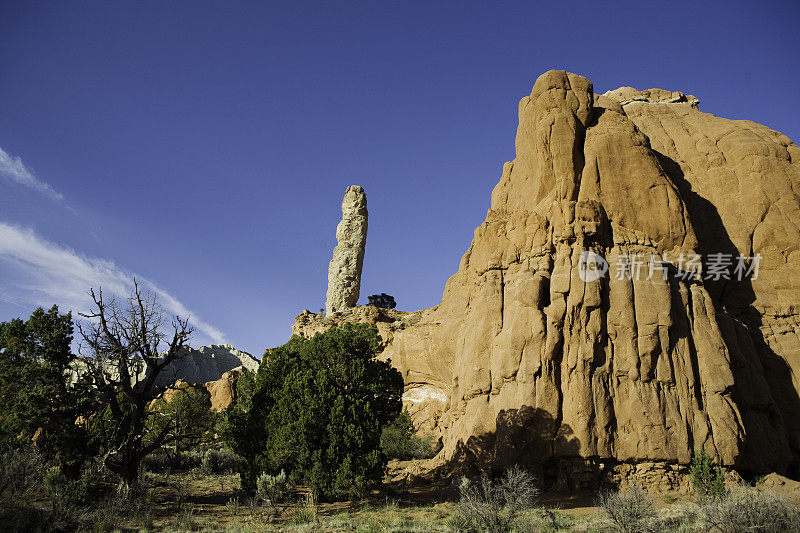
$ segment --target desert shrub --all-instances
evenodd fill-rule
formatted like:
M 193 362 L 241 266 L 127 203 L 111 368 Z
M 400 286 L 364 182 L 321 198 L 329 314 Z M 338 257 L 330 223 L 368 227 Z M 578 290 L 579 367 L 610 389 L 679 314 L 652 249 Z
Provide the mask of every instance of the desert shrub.
M 444 524 L 447 529 L 454 532 L 463 532 L 468 531 L 472 528 L 472 524 L 466 516 L 457 510 L 457 511 L 445 518 Z
M 148 472 L 161 474 L 170 472 L 174 469 L 175 459 L 171 456 L 161 451 L 160 452 L 156 452 L 142 459 L 141 468 L 143 472 Z
M 214 473 L 233 473 L 238 471 L 244 463 L 243 458 L 226 448 L 220 448 L 222 449 L 212 450 L 212 457 L 214 457 Z
M 194 531 L 199 529 L 199 524 L 196 518 L 195 510 L 188 508 L 180 511 L 177 516 L 177 524 L 176 524 L 178 531 Z
M 381 436 L 381 447 L 387 458 L 399 460 L 420 459 L 426 459 L 435 456 L 441 448 L 440 443 L 431 435 L 420 435 L 416 433 L 409 413 L 404 410 L 391 423 L 384 427 Z
M 74 480 L 64 474 L 57 465 L 46 470 L 43 478 L 45 493 L 50 498 L 51 510 L 47 527 L 54 530 L 71 529 L 95 521 L 112 523 L 121 515 L 142 516 L 139 493 L 131 493 L 122 498 L 113 488 L 116 484 L 116 479 L 103 465 L 101 459 L 96 458 L 84 464 L 78 479 Z
M 634 486 L 617 492 L 605 492 L 600 494 L 597 503 L 620 531 L 627 533 L 633 533 L 649 531 L 657 514 L 652 502 L 640 487 Z
M 513 530 L 521 512 L 532 506 L 538 490 L 535 486 L 535 478 L 525 470 L 515 466 L 506 471 L 499 481 L 494 482 L 485 476 L 476 481 L 471 481 L 465 478 L 462 482 L 456 516 L 448 520 L 451 527 L 456 526 L 463 531 L 480 531 L 503 532 Z
M 377 307 L 389 309 L 393 309 L 396 307 L 396 303 L 394 297 L 385 293 L 380 293 L 382 294 L 377 294 L 368 296 L 368 305 L 372 305 Z
M 283 470 L 277 475 L 270 475 L 266 473 L 262 473 L 257 479 L 256 484 L 256 496 L 259 500 L 268 502 L 272 504 L 280 503 L 284 501 L 287 495 L 287 476 Z
M 160 474 L 170 473 L 174 471 L 185 471 L 197 469 L 201 475 L 218 474 L 224 474 L 236 472 L 241 468 L 244 463 L 243 459 L 228 449 L 224 448 L 211 448 L 204 450 L 195 450 L 170 454 L 163 450 L 149 455 L 142 460 L 142 471 Z
M 701 449 L 699 453 L 694 453 L 690 467 L 690 476 L 691 482 L 696 492 L 701 500 L 722 497 L 726 494 L 725 479 L 725 475 L 724 471 L 721 467 L 714 464 L 712 459 L 707 455 L 704 449 Z
M 45 476 L 44 481 L 47 494 L 50 499 L 52 510 L 51 520 L 59 525 L 58 529 L 77 523 L 80 518 L 83 508 L 89 503 L 89 487 L 81 481 L 73 481 L 68 479 L 55 469 L 51 469 Z
M 29 446 L 22 447 L 8 446 L 0 452 L 0 501 L 2 506 L 13 506 L 41 485 L 44 471 L 41 456 L 37 450 Z
M 375 357 L 380 341 L 376 327 L 363 324 L 346 324 L 315 335 L 311 339 L 295 336 L 284 346 L 270 350 L 260 366 L 254 383 L 248 378 L 237 383 L 237 402 L 229 410 L 223 433 L 227 444 L 247 461 L 241 472 L 243 488 L 253 490 L 257 476 L 264 472 L 275 474 L 284 469 L 291 484 L 310 486 L 322 496 L 332 498 L 363 496 L 369 488 L 381 482 L 387 461 L 380 447 L 382 428 L 397 416 L 401 409 L 402 377 L 390 364 Z
M 49 468 L 43 478 L 45 490 L 51 499 L 55 510 L 61 508 L 73 510 L 95 504 L 109 497 L 113 492 L 107 490 L 113 482 L 99 460 L 90 462 L 82 468 L 80 477 L 76 480 L 70 479 L 57 466 Z
M 211 474 L 222 474 L 235 472 L 239 470 L 243 463 L 242 458 L 224 447 L 219 449 L 209 449 L 202 453 L 202 458 L 199 467 L 200 472 L 206 475 Z
M 702 518 L 712 529 L 726 533 L 752 532 L 757 533 L 793 533 L 800 532 L 800 509 L 797 504 L 790 501 L 781 495 L 752 488 L 741 488 L 730 492 L 723 497 L 706 499 L 701 509 Z
M 209 449 L 203 455 L 201 463 L 199 470 L 201 474 L 206 475 L 212 474 L 215 471 L 216 467 L 213 455 Z

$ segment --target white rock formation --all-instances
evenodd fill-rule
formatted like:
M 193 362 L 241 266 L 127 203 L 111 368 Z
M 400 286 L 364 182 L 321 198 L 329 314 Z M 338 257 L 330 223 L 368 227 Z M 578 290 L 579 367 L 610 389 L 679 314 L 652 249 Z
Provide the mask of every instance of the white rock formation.
M 164 369 L 156 380 L 156 388 L 165 388 L 180 380 L 189 383 L 203 383 L 220 380 L 226 372 L 239 368 L 247 370 L 257 370 L 260 362 L 249 354 L 236 349 L 232 346 L 220 344 L 201 347 L 197 349 L 187 347 L 186 352 Z M 87 371 L 87 363 L 82 359 L 78 359 L 73 363 L 70 381 L 74 382 Z M 139 360 L 132 367 L 137 375 L 131 379 L 141 381 L 148 375 L 144 363 Z M 119 373 L 116 368 L 108 366 L 105 370 L 112 379 L 118 379 Z
M 230 345 L 219 344 L 200 347 L 199 349 L 189 348 L 186 354 L 177 359 L 164 370 L 157 381 L 157 387 L 170 385 L 179 379 L 189 383 L 203 383 L 218 380 L 228 371 L 241 367 L 246 370 L 257 370 L 260 362 L 248 353 L 236 349 Z
M 359 297 L 362 268 L 366 241 L 368 222 L 367 202 L 365 193 L 362 187 L 357 185 L 353 185 L 347 188 L 342 205 L 342 219 L 338 225 L 336 235 L 338 243 L 333 252 L 333 257 L 329 264 L 326 314 L 330 315 L 344 309 L 354 307 Z

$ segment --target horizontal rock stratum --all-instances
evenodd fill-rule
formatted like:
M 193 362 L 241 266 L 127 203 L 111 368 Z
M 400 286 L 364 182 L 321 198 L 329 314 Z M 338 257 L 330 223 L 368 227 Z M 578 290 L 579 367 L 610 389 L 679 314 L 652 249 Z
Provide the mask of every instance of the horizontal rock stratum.
M 426 426 L 443 435 L 444 449 L 430 465 L 483 464 L 497 469 L 514 462 L 540 467 L 558 483 L 581 469 L 621 473 L 647 464 L 660 471 L 679 470 L 701 446 L 718 462 L 748 473 L 798 472 L 800 440 L 800 150 L 785 136 L 753 122 L 720 118 L 700 111 L 696 97 L 658 89 L 639 91 L 626 87 L 597 96 L 587 78 L 555 69 L 538 77 L 531 94 L 520 101 L 515 160 L 505 164 L 487 215 L 455 273 L 446 284 L 441 305 L 410 314 L 349 312 L 338 319 L 382 322 L 383 353 L 405 375 L 407 404 L 415 398 L 428 403 L 423 415 Z M 658 258 L 664 274 L 617 276 L 613 269 L 633 257 Z M 608 262 L 610 269 L 604 276 L 582 276 L 580 266 L 588 251 Z M 308 314 L 298 317 L 294 333 L 306 334 L 330 325 Z M 758 272 L 737 280 L 734 271 L 737 257 L 757 258 Z M 683 258 L 703 257 L 703 272 L 687 272 Z M 722 271 L 707 258 L 732 257 L 734 262 Z

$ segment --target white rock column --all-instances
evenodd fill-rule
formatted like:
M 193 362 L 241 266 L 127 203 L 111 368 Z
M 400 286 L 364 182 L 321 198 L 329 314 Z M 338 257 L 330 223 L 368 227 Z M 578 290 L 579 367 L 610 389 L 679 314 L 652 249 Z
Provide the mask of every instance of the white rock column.
M 342 219 L 337 227 L 336 235 L 338 243 L 333 252 L 333 257 L 329 264 L 326 309 L 328 315 L 347 308 L 354 307 L 359 298 L 361 277 L 368 225 L 368 216 L 366 195 L 362 187 L 357 185 L 353 185 L 347 188 L 342 205 Z

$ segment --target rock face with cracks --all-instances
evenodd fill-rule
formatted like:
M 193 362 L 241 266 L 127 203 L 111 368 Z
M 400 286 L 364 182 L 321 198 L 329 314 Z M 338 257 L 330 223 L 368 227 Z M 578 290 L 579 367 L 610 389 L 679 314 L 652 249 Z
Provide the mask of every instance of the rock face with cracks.
M 444 449 L 427 467 L 455 468 L 475 464 L 498 469 L 517 462 L 537 469 L 557 488 L 582 488 L 598 481 L 653 475 L 666 480 L 684 470 L 694 451 L 703 447 L 717 463 L 749 473 L 797 473 L 800 447 L 800 150 L 785 136 L 753 122 L 724 119 L 699 111 L 697 97 L 658 89 L 640 91 L 625 87 L 596 96 L 588 79 L 563 71 L 549 71 L 538 78 L 531 93 L 520 101 L 515 160 L 505 164 L 486 217 L 436 307 L 414 313 L 414 322 L 393 329 L 382 353 L 405 375 L 406 391 L 423 390 L 442 400 L 435 426 L 443 437 Z M 587 275 L 586 257 L 608 265 L 608 271 Z M 721 268 L 716 258 L 733 258 Z M 737 264 L 750 270 L 738 277 Z
M 328 272 L 328 283 L 326 307 L 326 313 L 330 314 L 354 307 L 359 298 L 361 277 L 368 225 L 368 216 L 366 195 L 362 187 L 357 185 L 353 185 L 347 188 L 342 205 L 342 219 L 337 227 L 336 235 L 338 244 L 334 249 Z

